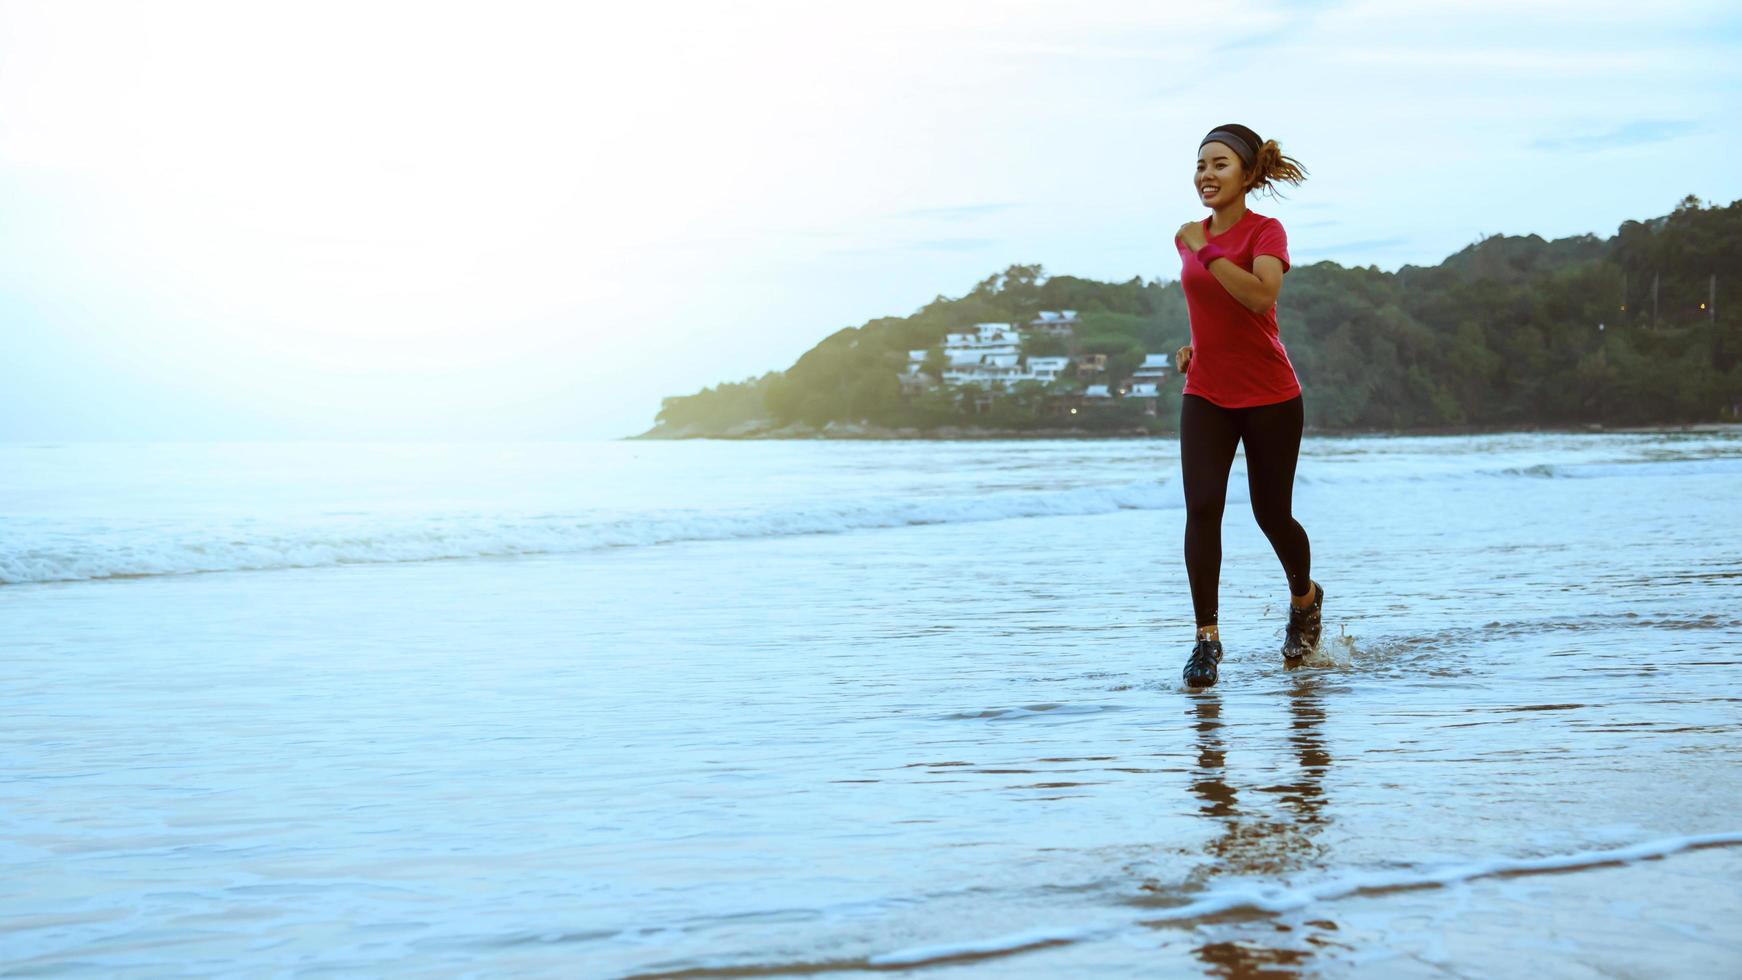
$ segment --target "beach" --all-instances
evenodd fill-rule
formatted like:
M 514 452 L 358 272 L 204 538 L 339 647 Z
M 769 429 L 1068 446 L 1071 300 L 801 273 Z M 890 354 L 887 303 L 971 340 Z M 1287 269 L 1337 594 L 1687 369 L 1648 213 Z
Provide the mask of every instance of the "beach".
M 1247 506 L 1243 457 L 1230 479 L 1221 586 L 1222 680 L 1204 692 L 1180 684 L 1193 633 L 1175 440 L 623 441 L 508 444 L 10 444 L 0 455 L 0 751 L 9 762 L 0 802 L 0 976 L 308 975 L 690 977 L 971 971 L 986 976 L 1732 976 L 1742 972 L 1742 603 L 1742 545 L 1735 533 L 1742 436 L 1735 430 L 1306 438 L 1294 498 L 1325 596 L 1323 649 L 1297 671 L 1281 667 L 1287 581 Z

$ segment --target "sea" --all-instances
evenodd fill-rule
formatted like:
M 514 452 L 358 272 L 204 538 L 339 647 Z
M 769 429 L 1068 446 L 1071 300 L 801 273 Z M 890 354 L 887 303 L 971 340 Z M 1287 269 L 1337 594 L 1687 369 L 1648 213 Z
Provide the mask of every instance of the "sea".
M 1249 508 L 1243 455 L 1235 460 L 1223 522 L 1220 683 L 1189 691 L 1180 678 L 1193 638 L 1177 442 L 1170 438 L 948 441 L 590 441 L 527 443 L 13 443 L 0 445 L 0 977 L 19 977 L 1480 976 L 1742 976 L 1742 427 L 1689 430 L 1306 437 L 1293 496 L 1325 597 L 1322 648 L 1297 669 L 1281 664 L 1288 580 Z

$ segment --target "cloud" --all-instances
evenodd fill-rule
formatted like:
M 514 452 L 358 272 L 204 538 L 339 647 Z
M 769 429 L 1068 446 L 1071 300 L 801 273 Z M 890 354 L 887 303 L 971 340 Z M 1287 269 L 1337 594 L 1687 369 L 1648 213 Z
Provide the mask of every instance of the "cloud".
M 1586 152 L 1616 147 L 1665 142 L 1698 131 L 1699 125 L 1691 121 L 1671 120 L 1636 120 L 1605 132 L 1559 137 L 1542 137 L 1530 142 L 1532 147 L 1553 152 Z

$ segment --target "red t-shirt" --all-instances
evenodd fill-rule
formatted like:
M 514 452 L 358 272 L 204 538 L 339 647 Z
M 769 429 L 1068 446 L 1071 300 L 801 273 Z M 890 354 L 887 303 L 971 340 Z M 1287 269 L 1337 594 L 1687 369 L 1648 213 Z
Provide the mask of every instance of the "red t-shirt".
M 1302 391 L 1292 364 L 1279 338 L 1275 305 L 1258 314 L 1243 306 L 1176 235 L 1175 242 L 1182 259 L 1181 281 L 1188 307 L 1192 352 L 1183 393 L 1198 395 L 1220 406 L 1234 408 L 1272 404 L 1293 398 Z M 1256 254 L 1277 255 L 1286 273 L 1290 265 L 1285 232 L 1279 220 L 1247 210 L 1234 225 L 1219 234 L 1209 234 L 1209 217 L 1203 221 L 1207 241 L 1218 245 L 1237 266 L 1251 273 Z

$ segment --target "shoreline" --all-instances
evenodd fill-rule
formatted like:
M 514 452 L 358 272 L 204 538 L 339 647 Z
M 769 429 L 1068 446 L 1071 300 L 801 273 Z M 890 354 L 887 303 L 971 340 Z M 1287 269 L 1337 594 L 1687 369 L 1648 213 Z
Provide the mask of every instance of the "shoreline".
M 706 439 L 733 441 L 807 439 L 844 439 L 898 441 L 940 441 L 1035 439 L 1178 439 L 1177 431 L 1155 432 L 1139 427 L 1099 431 L 1077 428 L 1034 430 L 988 428 L 950 425 L 927 430 L 911 427 L 889 427 L 855 423 L 830 422 L 820 427 L 797 423 L 771 428 L 772 423 L 751 422 L 738 424 L 722 432 L 701 432 L 689 427 L 675 427 L 669 432 L 658 426 L 638 434 L 620 437 L 620 441 L 668 441 Z M 1742 422 L 1694 422 L 1606 427 L 1600 423 L 1577 425 L 1426 426 L 1403 429 L 1329 429 L 1309 426 L 1304 430 L 1307 436 L 1365 437 L 1385 436 L 1481 435 L 1507 433 L 1691 433 L 1742 432 Z

